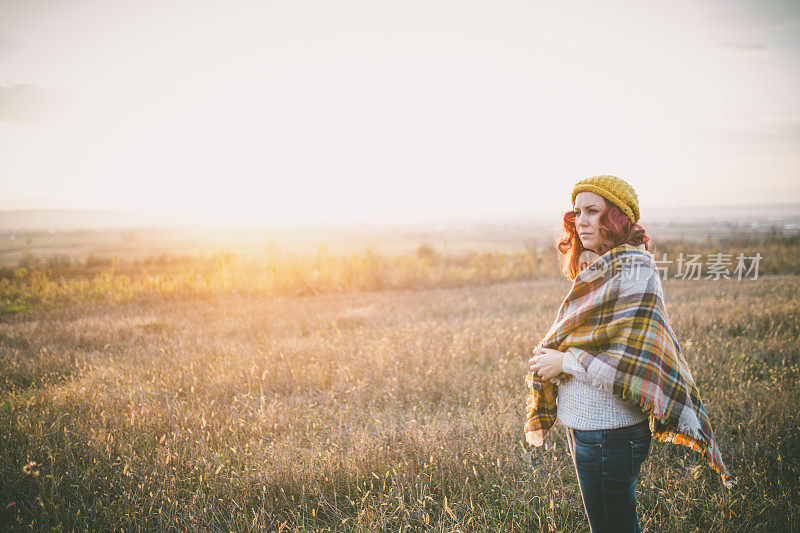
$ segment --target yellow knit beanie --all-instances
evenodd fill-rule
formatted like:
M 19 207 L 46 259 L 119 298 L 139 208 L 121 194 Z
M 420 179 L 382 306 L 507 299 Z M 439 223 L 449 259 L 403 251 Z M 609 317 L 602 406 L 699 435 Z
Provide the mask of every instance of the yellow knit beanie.
M 599 175 L 579 181 L 573 188 L 571 199 L 573 204 L 578 193 L 584 191 L 588 191 L 598 194 L 619 207 L 628 217 L 634 225 L 639 220 L 640 214 L 638 203 L 638 198 L 632 186 L 623 180 L 611 175 Z

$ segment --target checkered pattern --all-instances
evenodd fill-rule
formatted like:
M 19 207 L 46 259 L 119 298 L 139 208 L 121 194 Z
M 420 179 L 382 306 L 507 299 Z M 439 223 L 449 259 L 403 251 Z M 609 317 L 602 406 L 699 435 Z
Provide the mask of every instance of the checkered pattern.
M 569 293 L 561 305 L 554 323 L 538 345 L 563 351 L 570 346 L 577 347 L 578 360 L 591 376 L 594 384 L 624 399 L 637 402 L 649 416 L 654 438 L 686 446 L 702 454 L 712 468 L 723 476 L 728 485 L 730 475 L 724 464 L 709 421 L 690 371 L 669 322 L 664 304 L 661 282 L 652 256 L 641 247 L 624 244 L 610 250 L 582 270 L 576 278 Z M 569 374 L 561 374 L 551 382 L 529 373 L 525 378 L 530 390 L 527 402 L 526 439 L 532 445 L 541 446 L 545 435 L 555 422 L 557 406 L 557 382 L 572 379 Z

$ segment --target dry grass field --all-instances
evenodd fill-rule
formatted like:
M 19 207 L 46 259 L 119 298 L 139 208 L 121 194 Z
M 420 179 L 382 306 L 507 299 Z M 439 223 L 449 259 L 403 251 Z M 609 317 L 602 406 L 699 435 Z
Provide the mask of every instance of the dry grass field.
M 550 432 L 543 448 L 528 448 L 523 433 L 527 353 L 549 326 L 570 284 L 556 277 L 503 281 L 498 277 L 407 289 L 361 287 L 354 291 L 278 295 L 220 287 L 185 293 L 137 293 L 117 298 L 111 290 L 91 299 L 70 294 L 0 314 L 0 529 L 80 531 L 421 531 L 588 531 L 561 426 Z M 754 280 L 664 280 L 668 313 L 696 378 L 726 462 L 739 483 L 732 491 L 693 453 L 676 445 L 656 443 L 639 479 L 640 518 L 646 532 L 800 531 L 800 275 L 763 275 Z

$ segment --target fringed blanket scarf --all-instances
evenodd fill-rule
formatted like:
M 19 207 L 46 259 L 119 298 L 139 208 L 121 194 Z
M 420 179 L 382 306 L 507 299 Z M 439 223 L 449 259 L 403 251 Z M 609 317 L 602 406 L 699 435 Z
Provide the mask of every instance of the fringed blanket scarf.
M 538 346 L 564 351 L 569 347 L 581 348 L 574 351 L 577 359 L 592 377 L 593 384 L 626 400 L 637 402 L 649 416 L 653 438 L 686 446 L 702 454 L 713 469 L 722 475 L 726 485 L 731 486 L 730 475 L 724 464 L 709 421 L 687 363 L 669 323 L 664 303 L 661 281 L 653 259 L 643 246 L 623 244 L 608 251 L 581 270 L 559 309 L 554 323 Z M 557 413 L 557 382 L 571 380 L 571 375 L 562 373 L 551 382 L 529 373 L 526 378 L 530 390 L 527 400 L 526 440 L 532 445 L 541 446 L 545 435 L 555 422 Z

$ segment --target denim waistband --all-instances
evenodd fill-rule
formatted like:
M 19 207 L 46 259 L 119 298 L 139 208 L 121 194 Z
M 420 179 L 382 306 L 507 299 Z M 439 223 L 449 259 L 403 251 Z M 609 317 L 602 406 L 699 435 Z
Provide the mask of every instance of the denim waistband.
M 643 431 L 646 428 L 649 432 L 649 417 L 639 422 L 629 426 L 611 429 L 589 430 L 572 429 L 571 431 L 583 433 L 600 432 L 607 435 L 623 435 L 629 433 L 634 433 Z

